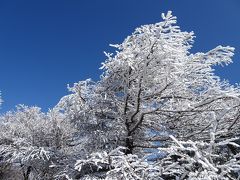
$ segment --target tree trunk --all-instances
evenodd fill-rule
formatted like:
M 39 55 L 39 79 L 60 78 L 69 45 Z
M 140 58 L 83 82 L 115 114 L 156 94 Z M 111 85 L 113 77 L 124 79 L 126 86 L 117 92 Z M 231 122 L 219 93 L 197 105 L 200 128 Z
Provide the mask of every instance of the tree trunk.
M 24 173 L 24 180 L 29 180 L 29 176 L 31 172 L 32 168 L 31 166 L 28 166 L 27 171 L 28 172 Z
M 134 149 L 133 143 L 132 134 L 130 133 L 128 133 L 128 137 L 126 139 L 126 148 L 127 148 L 125 152 L 125 154 L 132 154 L 133 152 L 133 147 Z

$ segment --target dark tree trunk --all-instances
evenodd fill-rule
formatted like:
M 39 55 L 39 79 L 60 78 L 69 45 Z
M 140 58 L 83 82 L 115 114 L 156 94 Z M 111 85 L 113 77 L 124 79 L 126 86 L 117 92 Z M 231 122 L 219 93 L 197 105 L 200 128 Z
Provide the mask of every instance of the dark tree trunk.
M 28 166 L 27 171 L 28 172 L 24 173 L 24 180 L 29 180 L 29 176 L 31 172 L 32 168 L 31 166 Z
M 127 138 L 126 139 L 126 148 L 127 148 L 125 152 L 125 154 L 132 154 L 133 152 L 133 148 L 134 148 L 133 144 L 133 140 L 131 134 L 132 133 L 129 133 Z

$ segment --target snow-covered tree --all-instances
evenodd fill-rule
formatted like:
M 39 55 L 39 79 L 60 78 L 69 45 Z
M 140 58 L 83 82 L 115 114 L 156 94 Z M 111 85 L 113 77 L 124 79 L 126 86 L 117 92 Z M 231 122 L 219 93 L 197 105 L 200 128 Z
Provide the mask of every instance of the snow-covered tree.
M 213 66 L 220 64 L 222 65 L 231 63 L 234 48 L 227 46 L 219 46 L 205 53 L 190 54 L 190 49 L 192 46 L 194 36 L 192 32 L 188 33 L 180 30 L 176 23 L 176 17 L 169 12 L 166 15 L 162 14 L 163 22 L 147 25 L 137 28 L 134 33 L 126 38 L 122 44 L 113 46 L 117 48 L 116 55 L 106 53 L 108 58 L 103 64 L 102 68 L 105 70 L 101 80 L 108 98 L 113 99 L 118 106 L 118 111 L 120 119 L 126 133 L 125 142 L 128 149 L 128 153 L 133 153 L 134 149 L 151 147 L 150 141 L 161 140 L 161 137 L 150 138 L 145 134 L 150 130 L 172 133 L 182 140 L 197 139 L 201 138 L 205 140 L 209 139 L 208 136 L 213 119 L 217 118 L 218 126 L 217 128 L 223 132 L 218 137 L 237 135 L 240 123 L 238 122 L 240 101 L 239 96 L 239 87 L 234 87 L 223 81 L 213 73 Z
M 77 143 L 81 146 L 82 152 L 87 152 L 83 154 L 88 154 L 97 150 L 104 149 L 112 149 L 117 147 L 121 142 L 119 138 L 124 136 L 123 132 L 124 132 L 122 124 L 115 119 L 118 117 L 117 109 L 117 105 L 111 98 L 107 97 L 104 88 L 100 83 L 95 83 L 90 78 L 85 81 L 76 82 L 73 87 L 69 87 L 69 89 L 72 94 L 63 97 L 55 108 L 56 109 L 61 112 L 64 113 L 66 120 L 70 120 L 77 128 L 79 130 L 76 137 Z
M 11 175 L 13 179 L 21 179 L 20 177 L 27 179 L 31 176 L 43 179 L 48 179 L 53 177 L 56 164 L 60 163 L 61 159 L 72 153 L 68 145 L 72 140 L 75 129 L 70 123 L 69 121 L 65 121 L 62 114 L 54 110 L 50 110 L 48 114 L 42 113 L 38 107 L 30 107 L 19 105 L 16 111 L 9 112 L 0 118 L 0 148 L 1 176 L 6 178 Z
M 107 59 L 102 65 L 103 73 L 99 82 L 94 82 L 90 79 L 76 83 L 69 88 L 70 94 L 63 97 L 57 105 L 47 113 L 40 112 L 40 108 L 34 107 L 19 106 L 15 112 L 9 112 L 0 118 L 0 177 L 6 177 L 11 174 L 15 179 L 67 179 L 154 179 L 240 179 L 240 89 L 238 85 L 233 86 L 226 81 L 221 81 L 219 77 L 214 74 L 214 65 L 227 65 L 232 62 L 234 48 L 227 46 L 219 46 L 207 52 L 191 53 L 194 36 L 193 32 L 182 31 L 176 24 L 176 18 L 170 11 L 166 14 L 162 14 L 163 21 L 155 24 L 145 25 L 138 28 L 120 44 L 111 46 L 116 48 L 116 54 L 106 53 Z M 161 155 L 153 161 L 148 158 L 151 150 Z
M 116 135 L 119 140 L 119 145 L 123 144 L 126 148 L 124 157 L 135 155 L 142 159 L 146 154 L 146 149 L 151 148 L 157 148 L 159 143 L 164 148 L 174 149 L 172 151 L 164 150 L 171 153 L 166 157 L 171 157 L 172 152 L 176 153 L 173 138 L 169 137 L 175 137 L 182 142 L 188 142 L 184 145 L 178 144 L 181 148 L 182 152 L 181 156 L 185 157 L 186 153 L 185 148 L 191 148 L 197 151 L 196 144 L 204 145 L 200 151 L 201 156 L 194 157 L 205 160 L 202 164 L 203 170 L 196 171 L 192 168 L 185 168 L 185 166 L 181 166 L 181 162 L 173 158 L 179 166 L 175 169 L 171 166 L 172 162 L 167 158 L 156 162 L 155 166 L 160 168 L 157 170 L 150 170 L 160 178 L 190 178 L 197 177 L 197 174 L 206 179 L 209 170 L 213 174 L 212 178 L 218 178 L 221 176 L 214 176 L 221 171 L 225 178 L 233 177 L 234 178 L 238 177 L 239 165 L 238 161 L 239 143 L 239 132 L 240 122 L 239 120 L 240 94 L 238 86 L 233 86 L 225 81 L 221 81 L 219 77 L 214 74 L 213 66 L 218 65 L 227 65 L 232 62 L 231 58 L 233 55 L 234 48 L 227 46 L 219 46 L 205 53 L 198 53 L 192 54 L 190 50 L 192 46 L 194 37 L 193 33 L 183 32 L 176 24 L 176 17 L 169 12 L 166 15 L 162 13 L 163 22 L 147 25 L 137 28 L 133 34 L 126 38 L 122 44 L 112 46 L 117 48 L 116 54 L 106 53 L 107 59 L 103 64 L 102 68 L 104 72 L 99 83 L 106 99 L 110 99 L 116 106 L 114 106 L 115 117 L 111 122 L 113 126 L 120 126 L 123 133 Z M 232 155 L 227 153 L 222 156 L 217 158 L 217 154 L 222 150 L 227 151 L 231 151 Z M 114 171 L 120 170 L 117 164 L 111 163 Z M 186 164 L 193 164 L 193 159 L 188 157 Z M 138 179 L 137 177 L 133 177 L 123 176 L 123 179 Z M 91 164 L 92 158 L 86 161 L 87 165 Z M 163 171 L 170 172 L 167 174 L 162 172 L 161 168 L 167 168 Z M 131 173 L 126 171 L 122 170 L 124 175 Z M 107 162 L 101 166 L 104 170 Z M 161 162 L 165 166 L 156 166 Z M 205 166 L 203 164 L 207 162 L 212 163 Z M 111 174 L 109 170 L 106 177 Z M 140 160 L 134 160 L 135 164 Z M 222 167 L 228 168 L 223 171 Z M 133 169 L 138 168 L 137 164 Z M 99 161 L 94 161 L 97 165 Z M 225 164 L 231 162 L 229 166 Z

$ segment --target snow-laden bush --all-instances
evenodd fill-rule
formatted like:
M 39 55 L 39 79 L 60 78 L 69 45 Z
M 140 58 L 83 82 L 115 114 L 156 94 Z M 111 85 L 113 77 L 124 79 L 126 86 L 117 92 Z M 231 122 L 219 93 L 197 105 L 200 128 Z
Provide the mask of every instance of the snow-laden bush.
M 59 158 L 58 155 L 61 151 L 63 155 L 69 153 L 68 144 L 71 140 L 75 131 L 74 127 L 70 123 L 64 119 L 60 113 L 56 113 L 55 110 L 51 111 L 47 114 L 41 113 L 40 108 L 34 107 L 18 106 L 16 112 L 8 112 L 5 116 L 1 117 L 0 126 L 0 149 L 1 153 L 0 156 L 0 160 L 1 172 L 6 174 L 10 174 L 17 169 L 21 171 L 17 174 L 21 173 L 23 177 L 27 178 L 31 175 L 39 178 L 46 179 L 51 178 L 52 174 L 49 167 Z

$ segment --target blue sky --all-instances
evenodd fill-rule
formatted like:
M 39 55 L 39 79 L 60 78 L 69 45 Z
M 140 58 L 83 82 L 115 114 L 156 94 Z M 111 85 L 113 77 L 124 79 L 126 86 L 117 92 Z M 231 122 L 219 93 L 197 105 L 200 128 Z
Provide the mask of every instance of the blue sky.
M 125 37 L 133 32 L 135 28 L 141 25 L 161 21 L 160 14 L 172 9 L 174 15 L 178 16 L 178 23 L 182 30 L 190 31 L 194 31 L 197 37 L 192 52 L 202 51 L 206 51 L 219 45 L 230 45 L 236 48 L 233 64 L 223 68 L 217 68 L 217 74 L 233 83 L 240 82 L 240 0 L 183 0 L 40 0 L 0 0 L 0 88 L 4 101 L 5 101 L 0 112 L 2 113 L 12 109 L 18 104 L 35 105 L 42 107 L 45 111 L 53 106 L 58 102 L 60 98 L 68 93 L 66 86 L 75 82 L 89 78 L 97 80 L 101 72 L 99 68 L 105 59 L 103 51 L 113 51 L 107 45 L 111 43 L 121 43 Z

